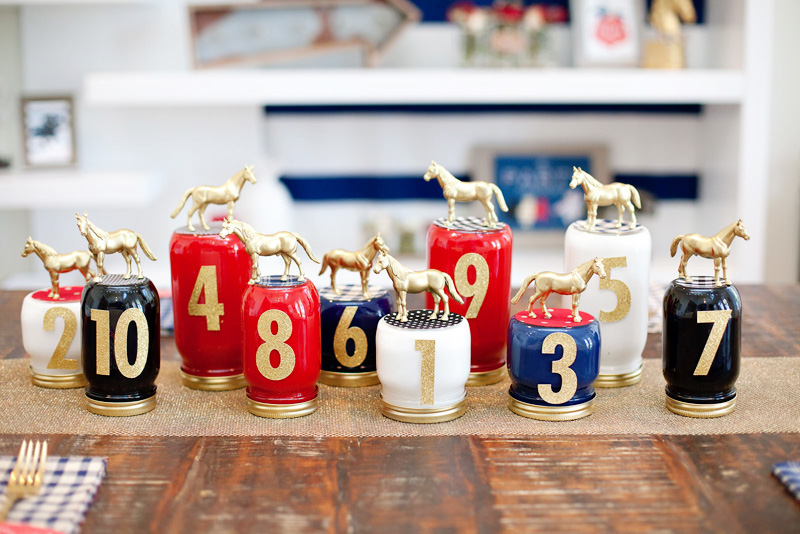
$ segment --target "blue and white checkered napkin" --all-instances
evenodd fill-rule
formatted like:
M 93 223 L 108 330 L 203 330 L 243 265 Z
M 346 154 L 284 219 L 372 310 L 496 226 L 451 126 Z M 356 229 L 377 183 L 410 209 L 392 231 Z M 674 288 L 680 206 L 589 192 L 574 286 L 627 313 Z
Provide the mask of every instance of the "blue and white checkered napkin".
M 783 463 L 778 463 L 773 466 L 773 473 L 787 488 L 790 493 L 798 500 L 800 500 L 800 462 L 781 462 Z
M 106 460 L 102 458 L 74 457 L 47 457 L 46 470 L 41 491 L 37 496 L 17 501 L 6 518 L 7 523 L 20 523 L 49 529 L 70 534 L 78 532 L 78 528 L 95 496 L 106 471 Z M 1 456 L 0 461 L 0 488 L 5 488 L 16 461 L 15 457 Z

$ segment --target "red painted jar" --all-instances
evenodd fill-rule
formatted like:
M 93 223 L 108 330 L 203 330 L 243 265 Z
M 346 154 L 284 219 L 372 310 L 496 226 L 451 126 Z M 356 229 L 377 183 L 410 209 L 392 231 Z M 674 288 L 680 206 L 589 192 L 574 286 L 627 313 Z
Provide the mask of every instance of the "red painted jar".
M 220 238 L 221 222 L 210 223 L 211 231 L 199 229 L 193 233 L 183 226 L 173 233 L 170 244 L 170 253 L 175 343 L 182 359 L 181 375 L 184 386 L 205 390 L 228 390 L 246 386 L 242 368 L 242 334 L 241 309 L 242 297 L 250 277 L 251 260 L 237 237 Z
M 463 305 L 450 298 L 451 311 L 467 317 L 472 335 L 471 354 L 471 370 L 468 386 L 491 384 L 502 380 L 506 372 L 506 331 L 510 316 L 510 289 L 511 279 L 512 233 L 507 224 L 500 223 L 493 228 L 484 227 L 481 219 L 473 217 L 465 218 L 460 217 L 450 226 L 446 226 L 444 218 L 436 219 L 428 231 L 428 267 L 444 271 L 453 278 L 456 289 L 463 299 Z M 430 309 L 433 305 L 432 297 L 428 294 L 425 305 Z
M 255 415 L 273 418 L 289 418 L 307 415 L 316 411 L 318 389 L 316 384 L 321 368 L 321 316 L 319 295 L 314 285 L 308 280 L 300 282 L 297 276 L 289 276 L 286 281 L 281 281 L 279 275 L 262 277 L 259 281 L 245 291 L 242 310 L 244 344 L 242 353 L 245 377 L 247 384 L 248 410 Z

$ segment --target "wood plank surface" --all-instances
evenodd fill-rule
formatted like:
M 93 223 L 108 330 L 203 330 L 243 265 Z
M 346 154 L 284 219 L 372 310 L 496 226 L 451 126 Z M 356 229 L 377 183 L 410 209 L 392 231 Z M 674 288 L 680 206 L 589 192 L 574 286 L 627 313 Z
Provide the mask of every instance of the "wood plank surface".
M 703 533 L 800 532 L 800 505 L 769 472 L 775 462 L 800 459 L 800 434 L 752 434 L 713 436 L 558 436 L 529 438 L 468 436 L 401 438 L 280 438 L 238 437 L 160 438 L 69 435 L 29 436 L 49 440 L 52 454 L 108 457 L 108 472 L 83 527 L 83 532 L 272 532 L 491 533 L 496 532 Z M 799 356 L 800 344 L 800 286 L 743 286 L 740 290 L 744 304 L 743 356 Z M 18 312 L 25 292 L 0 292 L 0 358 L 23 358 Z M 3 434 L 0 420 L 0 455 L 14 455 L 23 436 Z M 660 335 L 649 335 L 645 357 L 660 358 Z M 164 359 L 179 359 L 172 338 L 162 338 Z

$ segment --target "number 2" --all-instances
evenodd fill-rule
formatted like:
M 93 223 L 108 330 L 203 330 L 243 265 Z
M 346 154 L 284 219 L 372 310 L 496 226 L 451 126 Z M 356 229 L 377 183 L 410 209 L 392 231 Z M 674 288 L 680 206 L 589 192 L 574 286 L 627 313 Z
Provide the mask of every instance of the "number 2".
M 191 316 L 206 316 L 206 327 L 208 331 L 220 331 L 220 318 L 224 313 L 224 304 L 218 302 L 218 290 L 216 265 L 205 265 L 200 268 L 188 305 L 188 314 Z M 199 304 L 200 294 L 205 288 L 205 304 Z
M 64 329 L 53 354 L 47 366 L 47 369 L 71 370 L 78 370 L 78 361 L 65 358 L 68 349 L 73 340 L 77 330 L 77 320 L 74 313 L 69 309 L 65 307 L 55 307 L 47 310 L 43 319 L 43 330 L 52 332 L 55 328 L 55 321 L 56 317 L 61 317 L 64 322 Z
M 626 257 L 619 257 L 605 258 L 603 262 L 607 275 L 606 279 L 599 279 L 599 289 L 609 289 L 615 293 L 617 301 L 616 307 L 610 312 L 600 311 L 599 316 L 599 321 L 607 323 L 616 322 L 621 320 L 626 317 L 629 312 L 631 305 L 631 294 L 627 285 L 620 280 L 612 279 L 611 274 L 613 269 L 627 267 L 627 262 Z
M 714 310 L 712 311 L 697 311 L 697 323 L 713 323 L 709 336 L 695 370 L 693 376 L 707 376 L 720 345 L 724 333 L 732 314 L 732 310 Z
M 575 361 L 577 354 L 577 348 L 575 340 L 570 336 L 562 332 L 556 332 L 548 335 L 543 341 L 542 354 L 555 354 L 555 348 L 560 345 L 563 350 L 562 358 L 552 362 L 552 372 L 561 376 L 562 382 L 561 387 L 558 393 L 554 392 L 551 384 L 538 384 L 539 395 L 547 402 L 551 404 L 562 404 L 570 400 L 577 390 L 577 376 L 570 366 Z
M 460 257 L 455 267 L 454 274 L 454 281 L 457 289 L 460 294 L 465 297 L 472 297 L 469 306 L 465 315 L 466 319 L 476 318 L 478 315 L 487 293 L 489 280 L 489 268 L 486 259 L 482 256 L 476 253 L 467 253 Z M 475 268 L 476 276 L 474 284 L 470 284 L 468 280 L 468 271 L 471 265 Z
M 368 346 L 367 336 L 361 328 L 354 326 L 350 326 L 353 319 L 358 308 L 357 306 L 346 306 L 338 323 L 334 334 L 333 345 L 335 357 L 343 366 L 351 368 L 356 367 L 362 364 L 366 357 Z M 348 355 L 347 344 L 348 338 L 354 341 L 355 349 L 352 355 Z

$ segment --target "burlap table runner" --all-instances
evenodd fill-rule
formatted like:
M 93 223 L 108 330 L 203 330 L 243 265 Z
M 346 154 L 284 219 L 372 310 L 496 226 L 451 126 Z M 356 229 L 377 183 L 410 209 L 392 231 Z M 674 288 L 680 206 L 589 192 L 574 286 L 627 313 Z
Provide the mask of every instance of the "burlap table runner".
M 642 382 L 637 386 L 615 389 L 599 389 L 595 413 L 583 420 L 556 423 L 531 420 L 513 414 L 507 407 L 508 378 L 496 385 L 468 389 L 468 413 L 455 421 L 431 425 L 407 424 L 389 420 L 381 415 L 378 408 L 379 386 L 352 389 L 320 386 L 320 409 L 310 416 L 289 420 L 270 420 L 257 417 L 247 413 L 244 389 L 226 392 L 201 392 L 181 386 L 177 362 L 164 362 L 158 381 L 158 405 L 153 412 L 135 417 L 115 418 L 93 415 L 86 410 L 83 390 L 48 390 L 31 385 L 27 360 L 0 360 L 0 433 L 19 433 L 160 436 L 261 436 L 330 437 L 478 435 L 627 434 L 724 434 L 768 432 L 800 432 L 800 358 L 745 358 L 737 386 L 739 393 L 737 410 L 727 417 L 706 420 L 681 417 L 668 412 L 664 406 L 664 383 L 659 360 L 646 360 Z

